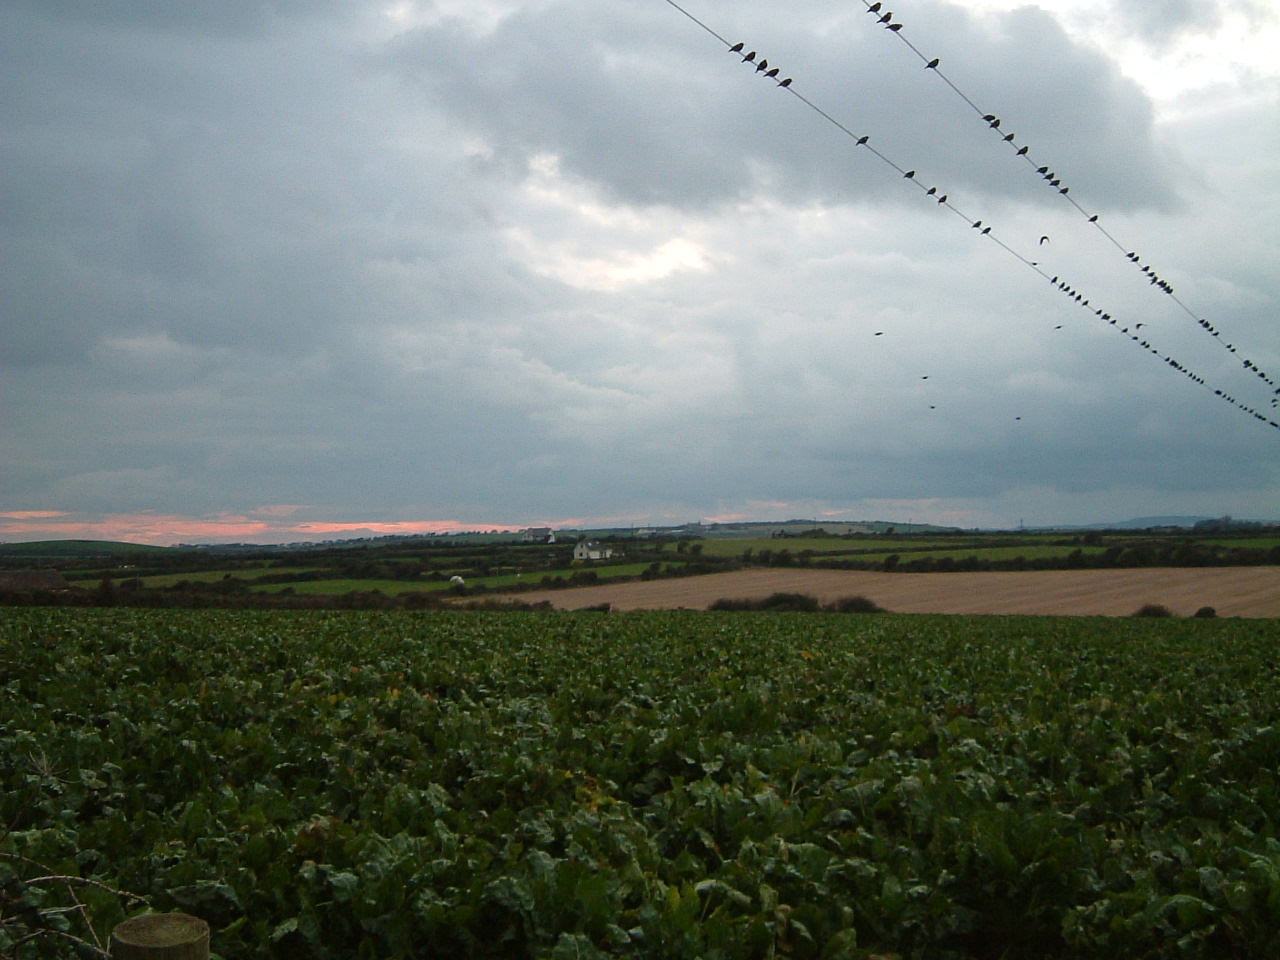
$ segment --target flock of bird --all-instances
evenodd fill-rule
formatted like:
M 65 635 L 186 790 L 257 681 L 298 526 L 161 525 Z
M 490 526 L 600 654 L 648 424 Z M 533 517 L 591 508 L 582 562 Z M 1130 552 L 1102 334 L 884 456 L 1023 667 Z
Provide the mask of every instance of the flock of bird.
M 1198 326 L 1212 334 L 1225 349 L 1234 354 L 1237 350 L 1223 339 L 1208 321 L 1201 318 L 1176 296 L 1174 288 L 1134 251 L 1126 250 L 1126 246 L 1102 225 L 1098 214 L 1091 213 L 1074 198 L 1068 196 L 1070 187 L 1062 185 L 1061 180 L 1048 165 L 1038 163 L 1030 156 L 1030 146 L 1018 144 L 1015 134 L 1000 132 L 1002 120 L 994 114 L 985 111 L 940 69 L 940 58 L 930 58 L 915 46 L 902 31 L 902 24 L 890 24 L 893 14 L 880 15 L 883 3 L 863 0 L 868 13 L 876 17 L 878 22 L 886 24 L 904 45 L 909 49 L 931 70 L 991 129 L 1015 150 L 1015 155 L 1024 159 L 1048 185 L 1054 188 L 1130 262 L 1138 268 L 1152 286 L 1171 297 L 1184 313 L 1196 322 Z M 1280 405 L 1280 385 L 1253 362 L 1241 358 L 1245 369 L 1260 379 L 1270 387 L 1273 395 L 1272 406 Z
M 783 88 L 889 167 L 928 196 L 969 223 L 970 227 L 1044 278 L 1071 301 L 1112 327 L 1175 371 L 1264 424 L 1280 430 L 1280 424 L 1222 389 L 1211 388 L 1205 379 L 1179 361 L 1161 351 L 1137 331 L 1146 324 L 1120 325 L 1112 315 L 1092 303 L 1084 294 L 1058 276 L 1050 276 L 1040 265 L 1000 240 L 990 225 L 963 212 L 937 186 L 927 186 L 917 179 L 916 170 L 904 168 L 870 144 L 870 135 L 858 134 L 795 89 L 792 79 L 755 50 L 746 51 L 745 42 L 731 43 L 672 0 L 664 1 L 725 45 L 731 53 L 739 55 L 743 64 L 751 64 L 755 73 Z M 1015 155 L 1026 160 L 1049 186 L 1072 205 L 1143 273 L 1152 287 L 1167 295 L 1219 344 L 1242 360 L 1244 368 L 1272 388 L 1271 407 L 1280 406 L 1280 386 L 1254 362 L 1239 356 L 1236 346 L 1226 341 L 1212 324 L 1197 315 L 1175 295 L 1173 287 L 1135 253 L 1128 250 L 1101 225 L 1098 214 L 1088 212 L 1074 197 L 1048 164 L 1038 164 L 1030 157 L 1030 147 L 1019 143 L 1014 134 L 1001 132 L 1001 118 L 983 110 L 940 70 L 941 58 L 930 58 L 917 49 L 902 32 L 903 26 L 890 11 L 882 14 L 883 3 L 863 1 L 869 13 L 920 57 L 926 68 L 936 74 L 982 118 L 983 122 L 1015 150 Z M 1040 245 L 1050 242 L 1048 236 L 1041 236 Z

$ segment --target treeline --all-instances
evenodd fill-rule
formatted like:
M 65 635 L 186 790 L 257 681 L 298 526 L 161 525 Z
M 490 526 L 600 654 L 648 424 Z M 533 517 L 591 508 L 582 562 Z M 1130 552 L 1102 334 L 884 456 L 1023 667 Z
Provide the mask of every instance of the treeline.
M 1065 554 L 1026 557 L 1021 555 L 1008 558 L 929 556 L 912 557 L 909 553 L 891 553 L 881 557 L 833 557 L 817 555 L 810 551 L 762 550 L 740 557 L 743 563 L 754 566 L 787 567 L 917 573 L 1066 570 L 1071 569 L 1117 569 L 1147 567 L 1204 567 L 1280 565 L 1280 546 L 1255 548 L 1227 547 L 1187 540 L 1175 542 L 1138 541 L 1127 545 L 1113 545 L 1101 551 L 1086 552 L 1078 547 Z
M 157 589 L 128 590 L 101 586 L 94 589 L 73 588 L 66 590 L 0 590 L 0 606 L 125 607 L 159 609 L 276 609 L 285 610 L 358 609 L 445 609 L 447 593 L 410 591 L 390 596 L 377 590 L 328 595 L 294 593 L 290 591 L 275 592 L 191 590 Z

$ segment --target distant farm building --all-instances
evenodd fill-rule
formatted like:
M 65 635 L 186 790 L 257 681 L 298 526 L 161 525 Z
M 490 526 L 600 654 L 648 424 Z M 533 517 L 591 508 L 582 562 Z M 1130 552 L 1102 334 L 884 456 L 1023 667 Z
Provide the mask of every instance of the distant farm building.
M 549 527 L 538 527 L 534 528 L 527 528 L 521 531 L 521 541 L 527 543 L 539 542 L 550 543 L 555 543 L 555 533 Z
M 593 561 L 609 559 L 613 554 L 613 548 L 596 541 L 581 540 L 574 546 L 574 561 Z

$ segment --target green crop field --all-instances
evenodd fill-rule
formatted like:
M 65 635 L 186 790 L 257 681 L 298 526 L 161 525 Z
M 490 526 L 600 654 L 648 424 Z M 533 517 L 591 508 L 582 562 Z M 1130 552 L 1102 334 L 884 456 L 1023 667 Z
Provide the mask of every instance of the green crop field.
M 341 578 L 280 583 L 251 587 L 254 591 L 275 592 L 291 587 L 297 594 L 324 595 L 343 595 L 354 591 L 365 592 L 376 590 L 389 595 L 411 592 L 439 592 L 449 590 L 453 585 L 447 580 L 398 580 Z M 598 582 L 606 582 L 611 579 L 638 577 L 648 568 L 649 564 L 603 564 L 571 568 L 540 570 L 528 575 L 508 574 L 484 577 L 468 577 L 464 579 L 469 588 L 481 587 L 489 589 L 524 586 L 534 590 L 541 586 L 543 578 L 567 578 L 590 571 L 595 573 Z M 682 563 L 663 563 L 664 568 L 678 569 Z
M 1219 546 L 1229 548 L 1263 550 L 1271 550 L 1280 547 L 1280 538 L 1268 537 L 1252 537 L 1246 538 L 1211 539 L 1201 541 L 1208 546 Z
M 880 555 L 896 552 L 907 552 L 931 548 L 951 550 L 970 545 L 981 547 L 989 543 L 991 539 L 936 538 L 914 537 L 910 538 L 876 537 L 843 538 L 835 537 L 788 537 L 780 538 L 709 539 L 699 542 L 703 553 L 713 556 L 736 557 L 749 549 L 758 554 L 764 549 L 776 553 L 785 549 L 794 555 L 806 550 L 823 555 Z M 1065 547 L 1060 550 L 1064 554 L 1070 552 L 1071 547 Z
M 247 580 L 266 575 L 280 576 L 294 574 L 312 574 L 316 572 L 317 567 L 297 566 L 283 566 L 279 567 L 204 571 L 156 575 L 142 578 L 144 585 L 149 588 L 168 588 L 185 581 L 196 583 L 213 583 L 228 577 L 235 577 Z
M 899 554 L 903 562 L 920 559 L 936 559 L 949 558 L 955 560 L 974 558 L 987 561 L 1010 560 L 1020 557 L 1029 560 L 1044 559 L 1052 557 L 1065 557 L 1077 551 L 1083 556 L 1095 556 L 1105 553 L 1105 547 L 1085 547 L 1040 545 L 954 549 L 948 550 L 928 550 Z
M 182 910 L 209 921 L 218 958 L 818 958 L 952 960 L 1079 958 L 1274 958 L 1280 955 L 1280 635 L 1273 621 L 698 613 L 145 611 L 5 608 L 0 626 L 0 956 L 94 956 L 92 941 L 129 912 Z

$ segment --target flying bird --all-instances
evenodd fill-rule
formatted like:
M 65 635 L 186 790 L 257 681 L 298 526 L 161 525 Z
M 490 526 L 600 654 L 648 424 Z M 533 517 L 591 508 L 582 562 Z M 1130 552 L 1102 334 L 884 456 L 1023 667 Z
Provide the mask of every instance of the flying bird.
M 1042 245 L 1049 241 L 1049 236 L 1040 236 L 1039 244 Z
M 878 337 L 883 335 L 885 333 L 882 331 L 878 331 L 873 335 Z

